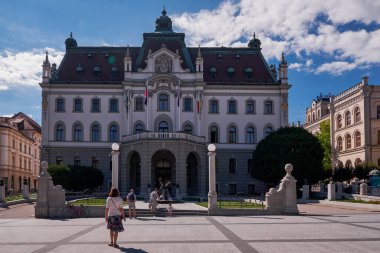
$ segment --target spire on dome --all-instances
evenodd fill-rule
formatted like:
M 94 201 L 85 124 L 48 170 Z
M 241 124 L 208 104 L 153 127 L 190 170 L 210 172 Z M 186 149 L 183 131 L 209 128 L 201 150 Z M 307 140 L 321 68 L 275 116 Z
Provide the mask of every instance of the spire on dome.
M 72 31 L 70 34 L 70 37 L 65 40 L 66 48 L 66 52 L 69 49 L 74 48 L 78 46 L 77 43 L 77 41 L 73 38 Z
M 254 32 L 253 39 L 250 40 L 248 44 L 248 47 L 253 49 L 256 50 L 260 51 L 261 49 L 261 42 L 260 40 L 256 38 L 255 34 Z
M 156 19 L 156 28 L 155 32 L 173 32 L 172 27 L 172 20 L 167 16 L 166 15 L 167 13 L 164 5 L 163 9 L 162 14 L 163 15 Z

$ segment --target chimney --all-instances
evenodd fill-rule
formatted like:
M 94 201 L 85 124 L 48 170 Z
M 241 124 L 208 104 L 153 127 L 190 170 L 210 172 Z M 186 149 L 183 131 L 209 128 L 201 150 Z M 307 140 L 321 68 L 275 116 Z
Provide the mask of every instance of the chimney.
M 364 76 L 363 78 L 362 76 L 362 84 L 364 85 L 368 85 L 368 76 Z

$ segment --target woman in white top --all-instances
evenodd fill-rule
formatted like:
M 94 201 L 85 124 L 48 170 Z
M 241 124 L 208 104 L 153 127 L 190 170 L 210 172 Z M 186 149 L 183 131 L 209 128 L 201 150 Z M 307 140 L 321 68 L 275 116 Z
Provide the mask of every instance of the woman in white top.
M 119 246 L 117 243 L 118 233 L 124 231 L 123 225 L 122 222 L 122 218 L 125 222 L 125 217 L 122 200 L 119 195 L 119 192 L 117 188 L 112 188 L 106 201 L 105 219 L 107 223 L 107 229 L 110 229 L 110 234 L 111 242 L 107 245 L 112 246 L 118 248 Z

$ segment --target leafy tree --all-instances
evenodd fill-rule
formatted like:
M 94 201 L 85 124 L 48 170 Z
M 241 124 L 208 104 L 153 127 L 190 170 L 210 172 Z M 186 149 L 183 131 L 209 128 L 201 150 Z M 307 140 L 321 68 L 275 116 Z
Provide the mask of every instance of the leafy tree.
M 333 176 L 332 176 L 334 181 L 336 182 L 340 182 L 352 179 L 353 177 L 353 172 L 352 168 L 342 167 L 343 168 L 338 168 L 334 169 Z
M 259 142 L 256 149 L 253 154 L 253 165 L 252 176 L 265 182 L 278 184 L 285 174 L 284 168 L 285 164 L 290 163 L 293 165 L 293 170 L 292 174 L 297 180 L 297 185 L 301 186 L 306 178 L 309 184 L 315 183 L 323 177 L 322 161 L 323 157 L 323 150 L 317 138 L 306 130 L 298 127 L 283 127 L 270 134 L 264 139 Z
M 332 170 L 331 161 L 331 147 L 330 128 L 330 120 L 326 120 L 320 123 L 320 130 L 316 135 L 323 149 L 323 156 L 322 165 L 324 170 L 326 171 L 330 171 Z
M 70 170 L 68 166 L 66 165 L 52 165 L 48 167 L 48 172 L 52 178 L 54 186 L 55 185 L 62 185 L 63 188 L 67 190 L 70 185 Z
M 368 175 L 370 171 L 375 169 L 379 169 L 380 168 L 372 163 L 363 163 L 365 164 L 356 165 L 355 169 L 353 171 L 353 176 L 358 178 L 359 179 L 368 179 Z

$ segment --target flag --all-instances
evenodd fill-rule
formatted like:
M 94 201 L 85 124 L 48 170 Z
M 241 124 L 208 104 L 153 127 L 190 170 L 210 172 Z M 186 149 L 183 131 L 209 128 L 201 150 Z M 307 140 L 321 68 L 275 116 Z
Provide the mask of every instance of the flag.
M 145 98 L 145 105 L 147 105 L 147 104 L 148 100 L 147 102 L 148 98 L 148 89 L 146 85 L 145 94 L 144 92 Z
M 178 93 L 177 104 L 178 108 L 180 104 L 180 93 Z

